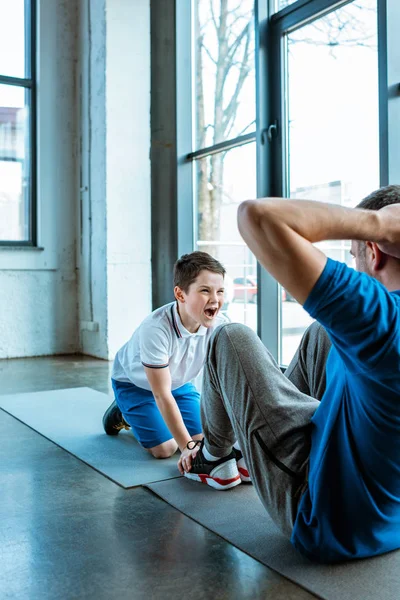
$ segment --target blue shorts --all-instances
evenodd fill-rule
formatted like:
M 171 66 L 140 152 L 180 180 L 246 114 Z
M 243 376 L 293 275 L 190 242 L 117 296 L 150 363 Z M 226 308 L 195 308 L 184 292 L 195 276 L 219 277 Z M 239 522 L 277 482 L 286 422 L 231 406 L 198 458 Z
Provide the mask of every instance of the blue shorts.
M 151 448 L 173 438 L 158 408 L 152 392 L 136 386 L 132 383 L 118 381 L 111 379 L 116 401 L 126 422 L 131 426 L 133 434 L 139 443 L 145 448 Z M 192 383 L 188 383 L 172 392 L 186 427 L 191 436 L 202 433 L 200 414 L 200 394 Z

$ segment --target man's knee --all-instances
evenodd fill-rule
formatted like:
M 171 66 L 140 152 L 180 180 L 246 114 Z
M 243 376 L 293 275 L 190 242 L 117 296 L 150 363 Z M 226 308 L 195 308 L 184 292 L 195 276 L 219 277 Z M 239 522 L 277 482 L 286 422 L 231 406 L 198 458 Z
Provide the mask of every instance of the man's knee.
M 178 450 L 178 446 L 174 439 L 171 439 L 161 444 L 149 449 L 148 450 L 154 458 L 163 459 L 171 457 Z
M 233 340 L 240 339 L 248 339 L 253 337 L 257 337 L 254 331 L 247 326 L 240 323 L 226 323 L 216 328 L 214 332 L 211 337 L 210 343 L 215 343 L 223 341 L 227 339 Z
M 305 340 L 309 343 L 313 343 L 316 347 L 317 345 L 321 346 L 326 346 L 330 347 L 331 343 L 330 339 L 326 331 L 322 325 L 318 321 L 314 321 L 307 329 L 304 335 Z

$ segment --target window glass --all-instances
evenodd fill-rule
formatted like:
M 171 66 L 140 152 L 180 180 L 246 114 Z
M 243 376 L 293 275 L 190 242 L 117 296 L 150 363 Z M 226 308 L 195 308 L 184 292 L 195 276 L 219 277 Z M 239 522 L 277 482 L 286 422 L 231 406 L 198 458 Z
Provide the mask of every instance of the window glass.
M 353 208 L 368 194 L 379 187 L 379 124 L 378 91 L 377 16 L 377 0 L 357 0 L 291 32 L 286 38 L 287 60 L 287 85 L 286 94 L 288 143 L 287 154 L 287 184 L 290 197 L 294 198 L 324 201 Z M 312 321 L 302 308 L 282 290 L 282 363 L 288 365 L 305 329 Z M 350 242 L 330 241 L 318 245 L 331 258 L 351 264 Z
M 281 10 L 292 4 L 298 0 L 270 0 L 271 14 L 272 14 Z
M 29 137 L 29 110 L 25 100 L 29 93 L 23 88 L 12 86 L 0 85 L 0 241 L 21 241 L 29 239 L 29 184 L 30 176 Z
M 195 110 L 195 130 L 194 149 L 204 148 L 245 134 L 255 130 L 255 71 L 254 0 L 194 0 L 194 62 L 193 69 L 195 76 L 194 84 L 196 101 Z
M 232 321 L 244 323 L 257 331 L 257 271 L 256 260 L 243 241 L 237 227 L 237 211 L 239 203 L 247 199 L 256 197 L 256 148 L 254 142 L 224 152 L 218 153 L 196 161 L 196 219 L 197 249 L 208 252 L 223 263 L 227 271 L 225 282 L 225 312 Z
M 22 78 L 26 77 L 25 54 L 25 0 L 0 0 L 0 75 Z

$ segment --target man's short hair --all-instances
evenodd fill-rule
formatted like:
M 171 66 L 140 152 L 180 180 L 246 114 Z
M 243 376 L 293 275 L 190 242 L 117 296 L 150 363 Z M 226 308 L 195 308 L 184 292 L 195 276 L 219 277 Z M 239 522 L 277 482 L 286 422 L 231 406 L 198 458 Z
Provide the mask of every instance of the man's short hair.
M 356 208 L 371 210 L 375 210 L 377 211 L 388 205 L 400 203 L 400 185 L 391 185 L 389 186 L 383 187 L 371 193 L 358 204 Z M 357 243 L 361 260 L 365 259 L 366 251 L 366 244 L 362 241 L 357 241 Z
M 205 252 L 197 251 L 183 255 L 177 260 L 174 266 L 173 278 L 174 286 L 179 286 L 186 294 L 188 291 L 191 284 L 195 281 L 202 270 L 206 270 L 215 273 L 220 274 L 224 277 L 226 272 L 221 263 Z
M 400 203 L 400 185 L 392 185 L 383 187 L 375 191 L 370 194 L 359 203 L 356 208 L 372 210 L 379 210 L 386 206 L 393 204 Z

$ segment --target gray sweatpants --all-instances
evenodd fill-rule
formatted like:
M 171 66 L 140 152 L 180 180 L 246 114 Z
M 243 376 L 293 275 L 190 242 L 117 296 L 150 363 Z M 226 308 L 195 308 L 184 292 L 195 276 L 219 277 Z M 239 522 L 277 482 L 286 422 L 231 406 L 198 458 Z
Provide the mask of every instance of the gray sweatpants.
M 325 331 L 318 323 L 314 323 L 305 333 L 294 358 L 284 374 L 256 334 L 244 325 L 233 323 L 218 327 L 211 339 L 204 374 L 201 407 L 202 422 L 206 448 L 216 457 L 226 456 L 236 439 L 239 443 L 251 478 L 258 494 L 267 511 L 284 534 L 291 535 L 297 512 L 298 502 L 307 485 L 308 464 L 310 449 L 310 420 L 319 404 L 325 389 L 325 366 L 330 347 L 330 341 Z

